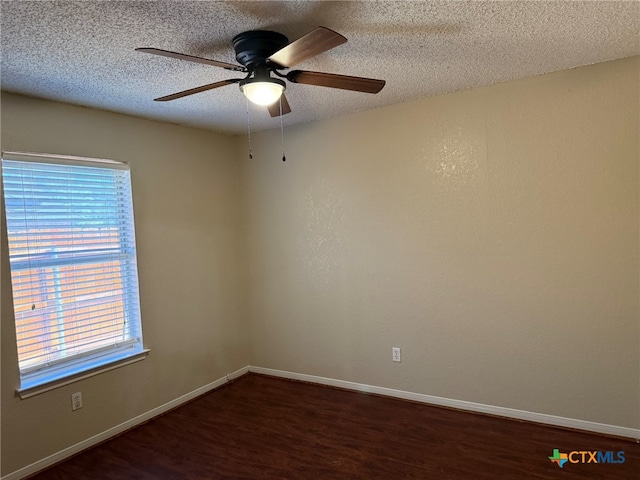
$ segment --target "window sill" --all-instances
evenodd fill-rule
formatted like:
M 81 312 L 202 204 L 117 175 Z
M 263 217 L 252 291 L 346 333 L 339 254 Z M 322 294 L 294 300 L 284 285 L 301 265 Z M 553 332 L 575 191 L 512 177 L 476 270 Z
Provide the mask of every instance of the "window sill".
M 22 400 L 26 399 L 76 382 L 94 376 L 128 365 L 138 362 L 146 358 L 150 351 L 148 348 L 132 355 L 112 363 L 72 376 L 56 380 L 50 382 L 27 388 L 20 388 L 15 391 Z

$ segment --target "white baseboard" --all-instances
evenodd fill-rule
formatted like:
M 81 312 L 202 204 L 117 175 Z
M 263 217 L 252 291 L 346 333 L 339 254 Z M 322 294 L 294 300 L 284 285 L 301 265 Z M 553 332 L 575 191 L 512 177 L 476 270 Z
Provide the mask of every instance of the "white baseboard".
M 611 425 L 520 410 L 440 397 L 398 390 L 317 376 L 253 366 L 249 366 L 249 371 L 255 373 L 331 386 L 357 391 L 371 393 L 429 404 L 509 418 L 574 429 L 597 433 L 631 438 L 637 441 L 640 439 L 640 429 Z
M 247 366 L 240 369 L 212 382 L 138 416 L 78 443 L 2 477 L 0 480 L 18 480 L 33 474 L 110 438 L 147 421 L 183 404 L 193 399 L 225 384 L 234 379 L 248 373 L 249 367 Z
M 509 418 L 574 429 L 635 439 L 640 439 L 640 429 L 636 429 L 544 414 L 482 404 L 410 392 L 311 375 L 254 366 L 246 366 L 219 379 L 94 436 L 4 476 L 0 480 L 18 480 L 35 473 L 151 419 L 225 384 L 249 372 L 337 387 L 349 390 L 371 393 L 429 404 L 494 415 Z

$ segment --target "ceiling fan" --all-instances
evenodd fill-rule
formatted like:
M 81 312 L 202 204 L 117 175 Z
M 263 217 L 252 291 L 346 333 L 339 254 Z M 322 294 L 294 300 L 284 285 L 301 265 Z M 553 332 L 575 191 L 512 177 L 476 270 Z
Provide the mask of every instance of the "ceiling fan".
M 233 38 L 233 46 L 239 65 L 153 48 L 136 48 L 137 51 L 211 65 L 233 71 L 246 73 L 245 78 L 234 78 L 220 81 L 157 98 L 154 101 L 169 101 L 231 84 L 237 83 L 248 99 L 259 105 L 267 106 L 270 115 L 274 117 L 290 113 L 291 109 L 284 94 L 286 87 L 285 79 L 291 82 L 377 94 L 386 85 L 384 80 L 302 70 L 292 70 L 285 74 L 280 71 L 288 69 L 301 62 L 333 48 L 348 41 L 345 37 L 330 29 L 320 26 L 298 39 L 290 43 L 287 37 L 277 32 L 262 30 L 254 30 L 241 33 Z

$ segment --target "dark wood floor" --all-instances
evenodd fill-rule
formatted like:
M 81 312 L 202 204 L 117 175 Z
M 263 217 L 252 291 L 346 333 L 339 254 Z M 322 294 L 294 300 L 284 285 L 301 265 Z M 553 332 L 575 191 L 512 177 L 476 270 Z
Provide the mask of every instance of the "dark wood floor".
M 250 374 L 167 414 L 55 466 L 33 477 L 38 480 L 55 479 L 127 480 L 132 479 L 386 479 L 619 479 L 638 479 L 640 470 L 640 446 L 634 441 L 589 434 L 419 404 L 388 398 Z M 565 464 L 562 469 L 548 459 L 555 447 L 561 452 L 582 451 L 624 451 L 625 462 L 621 464 Z

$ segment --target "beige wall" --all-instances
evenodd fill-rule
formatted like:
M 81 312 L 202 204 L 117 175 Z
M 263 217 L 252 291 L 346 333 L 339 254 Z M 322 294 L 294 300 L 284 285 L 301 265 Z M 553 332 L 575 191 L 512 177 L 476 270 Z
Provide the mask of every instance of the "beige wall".
M 632 428 L 640 428 L 639 235 L 639 61 L 637 57 L 423 100 L 285 129 L 287 163 L 281 162 L 280 131 L 252 135 L 254 160 L 246 160 L 246 140 L 3 93 L 2 98 L 2 149 L 101 157 L 130 161 L 132 168 L 145 344 L 153 350 L 145 361 L 22 401 L 13 394 L 18 382 L 5 234 L 2 243 L 2 474 L 6 474 L 172 400 L 248 364 Z M 70 392 L 83 391 L 84 409 L 70 412 Z M 391 346 L 402 347 L 403 363 L 391 363 Z
M 137 239 L 141 304 L 145 345 L 152 351 L 144 361 L 24 400 L 15 397 L 15 388 L 19 386 L 5 229 L 2 236 L 2 393 L 2 474 L 7 474 L 201 387 L 249 364 L 247 326 L 241 294 L 245 283 L 242 250 L 240 171 L 233 138 L 212 133 L 2 93 L 2 149 L 87 156 L 127 161 L 131 164 Z M 83 391 L 84 408 L 72 413 L 70 406 L 71 392 Z
M 252 136 L 254 160 L 243 159 L 249 228 L 252 360 L 254 365 L 553 415 L 634 428 L 640 427 L 639 284 L 639 62 L 637 57 L 421 100 L 285 130 L 287 163 L 282 162 L 279 130 Z M 402 347 L 403 363 L 391 362 L 391 346 Z

